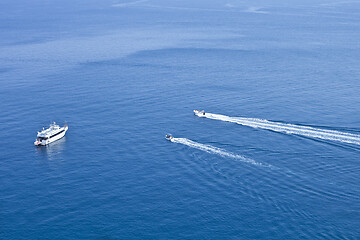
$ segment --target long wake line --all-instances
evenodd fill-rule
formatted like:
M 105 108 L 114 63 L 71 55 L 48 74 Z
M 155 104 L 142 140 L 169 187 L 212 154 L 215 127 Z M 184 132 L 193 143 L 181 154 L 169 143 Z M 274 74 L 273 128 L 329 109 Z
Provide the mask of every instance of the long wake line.
M 252 118 L 236 117 L 231 117 L 223 115 L 217 114 L 207 113 L 201 117 L 235 123 L 245 126 L 256 128 L 265 129 L 288 134 L 293 134 L 305 136 L 309 137 L 342 142 L 360 145 L 360 135 L 347 133 L 333 130 L 329 130 L 321 129 L 305 126 L 284 123 L 272 122 L 267 120 L 261 119 Z
M 207 152 L 212 154 L 216 154 L 224 157 L 228 157 L 236 159 L 238 159 L 243 162 L 249 163 L 255 165 L 263 166 L 267 167 L 271 167 L 271 165 L 264 164 L 260 163 L 257 162 L 252 159 L 239 155 L 228 152 L 225 150 L 209 145 L 198 143 L 188 139 L 184 138 L 172 138 L 171 140 L 172 142 L 181 144 Z

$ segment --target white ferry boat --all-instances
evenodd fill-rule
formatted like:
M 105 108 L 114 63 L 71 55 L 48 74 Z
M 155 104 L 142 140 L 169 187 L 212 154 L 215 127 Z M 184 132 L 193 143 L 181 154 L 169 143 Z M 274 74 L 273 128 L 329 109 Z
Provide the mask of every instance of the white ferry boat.
M 48 129 L 44 129 L 40 132 L 38 132 L 37 137 L 37 138 L 34 143 L 34 145 L 38 146 L 39 145 L 46 145 L 50 143 L 60 139 L 65 136 L 65 134 L 68 129 L 68 125 L 65 123 L 66 124 L 62 127 L 61 127 L 54 122 L 53 122 Z

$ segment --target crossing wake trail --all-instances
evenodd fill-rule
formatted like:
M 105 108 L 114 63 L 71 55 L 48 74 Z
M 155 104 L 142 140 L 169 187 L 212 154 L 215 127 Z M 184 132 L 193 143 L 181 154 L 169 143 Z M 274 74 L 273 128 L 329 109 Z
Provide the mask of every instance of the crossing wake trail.
M 239 117 L 231 117 L 223 115 L 217 114 L 207 113 L 201 117 L 235 123 L 245 126 L 256 128 L 265 129 L 288 134 L 294 134 L 314 138 L 336 141 L 353 144 L 360 145 L 360 135 L 348 133 L 332 130 L 321 129 L 312 127 L 298 125 L 285 123 L 274 122 L 262 119 L 251 118 Z
M 270 165 L 259 163 L 255 161 L 252 159 L 239 155 L 228 152 L 225 150 L 209 145 L 198 143 L 188 139 L 184 138 L 173 138 L 172 137 L 171 142 L 182 144 L 187 146 L 193 148 L 213 154 L 215 154 L 219 155 L 223 157 L 227 157 L 237 159 L 243 162 L 249 163 L 255 165 L 263 166 L 267 167 L 271 167 Z

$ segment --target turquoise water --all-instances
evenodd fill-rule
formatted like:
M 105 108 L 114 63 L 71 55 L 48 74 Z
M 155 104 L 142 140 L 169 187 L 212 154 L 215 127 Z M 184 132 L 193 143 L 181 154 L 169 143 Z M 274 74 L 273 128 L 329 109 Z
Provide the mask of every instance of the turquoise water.
M 83 1 L 33 2 L 7 0 L 0 3 L 0 169 L 0 239 L 356 239 L 360 237 L 360 189 L 359 185 L 360 91 L 360 44 L 360 4 L 356 2 L 293 1 L 288 3 L 277 1 L 201 1 L 194 3 L 190 1 Z M 52 121 L 62 124 L 67 121 L 69 128 L 66 137 L 46 147 L 33 147 L 36 132 Z M 222 118 L 199 118 L 193 115 L 192 109 L 205 109 L 206 113 L 219 114 Z M 169 132 L 176 140 L 170 143 L 163 138 Z

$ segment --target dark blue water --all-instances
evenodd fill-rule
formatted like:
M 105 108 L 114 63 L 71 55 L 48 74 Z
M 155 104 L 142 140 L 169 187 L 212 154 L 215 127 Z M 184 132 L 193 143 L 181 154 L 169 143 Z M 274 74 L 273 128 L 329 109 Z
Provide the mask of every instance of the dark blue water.
M 294 1 L 287 3 L 280 1 L 200 1 L 196 2 L 155 0 L 131 2 L 117 1 L 5 1 L 0 4 L 0 239 L 360 239 L 360 144 L 351 143 L 258 128 L 193 116 L 192 109 L 204 109 L 208 112 L 234 117 L 257 118 L 275 122 L 360 135 L 360 10 L 360 4 L 354 1 Z M 65 138 L 46 147 L 33 147 L 36 131 L 52 121 L 62 124 L 67 121 L 69 130 Z M 174 137 L 190 139 L 195 144 L 172 143 L 164 139 L 165 133 L 172 133 Z

